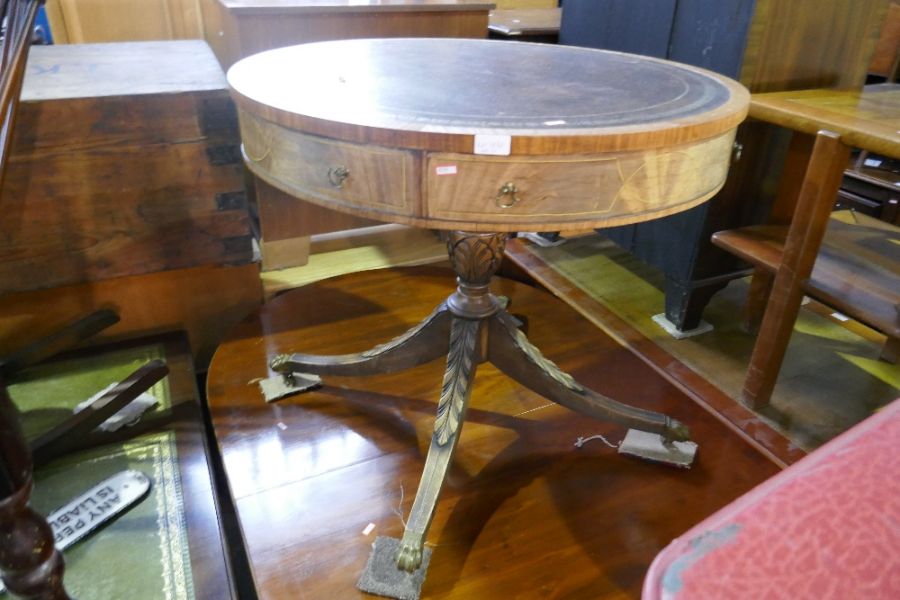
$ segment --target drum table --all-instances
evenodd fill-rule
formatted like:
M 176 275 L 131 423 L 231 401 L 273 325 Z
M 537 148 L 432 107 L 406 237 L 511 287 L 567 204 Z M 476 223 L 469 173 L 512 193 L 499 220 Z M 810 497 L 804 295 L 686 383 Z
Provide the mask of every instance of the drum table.
M 279 189 L 323 206 L 374 219 L 449 231 L 448 252 L 458 280 L 458 289 L 418 325 L 394 339 L 362 353 L 328 357 L 304 354 L 279 355 L 270 362 L 275 372 L 357 376 L 405 370 L 446 355 L 447 364 L 431 442 L 419 488 L 401 541 L 397 564 L 409 572 L 421 565 L 424 542 L 465 415 L 476 366 L 486 361 L 526 387 L 572 410 L 675 440 L 686 440 L 689 432 L 681 423 L 662 414 L 630 407 L 585 388 L 540 353 L 488 286 L 501 261 L 507 232 L 579 229 L 627 224 L 672 214 L 704 202 L 724 185 L 736 128 L 748 111 L 749 94 L 739 84 L 703 70 L 651 58 L 587 49 L 485 40 L 395 39 L 324 42 L 268 51 L 239 61 L 227 74 L 239 111 L 245 161 L 254 174 Z

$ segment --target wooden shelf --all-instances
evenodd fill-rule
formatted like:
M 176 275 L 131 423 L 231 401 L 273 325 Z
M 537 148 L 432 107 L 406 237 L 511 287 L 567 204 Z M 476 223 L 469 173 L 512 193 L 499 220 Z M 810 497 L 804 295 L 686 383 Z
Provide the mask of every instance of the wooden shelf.
M 818 255 L 811 277 L 802 284 L 804 293 L 831 306 L 845 314 L 892 337 L 900 336 L 900 325 L 897 308 L 900 303 L 900 228 L 863 215 L 841 211 L 832 218 Z M 712 243 L 773 274 L 780 264 L 788 226 L 763 225 L 724 231 L 714 234 Z

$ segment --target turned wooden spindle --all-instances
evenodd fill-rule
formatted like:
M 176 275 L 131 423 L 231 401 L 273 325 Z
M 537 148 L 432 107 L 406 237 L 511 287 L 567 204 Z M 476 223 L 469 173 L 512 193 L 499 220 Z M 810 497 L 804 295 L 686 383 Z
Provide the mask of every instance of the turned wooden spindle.
M 67 600 L 71 597 L 65 592 L 62 582 L 64 567 L 62 555 L 55 547 L 52 531 L 44 518 L 29 507 L 28 502 L 32 488 L 32 466 L 31 457 L 14 407 L 7 393 L 4 383 L 0 380 L 0 575 L 8 589 L 19 597 L 30 600 Z

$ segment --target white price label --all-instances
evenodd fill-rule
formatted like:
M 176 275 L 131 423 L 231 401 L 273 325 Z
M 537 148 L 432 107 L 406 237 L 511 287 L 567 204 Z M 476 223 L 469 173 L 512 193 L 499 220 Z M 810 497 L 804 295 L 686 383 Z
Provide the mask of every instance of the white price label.
M 506 135 L 484 134 L 476 134 L 474 137 L 474 153 L 484 155 L 508 156 L 511 151 L 511 136 Z

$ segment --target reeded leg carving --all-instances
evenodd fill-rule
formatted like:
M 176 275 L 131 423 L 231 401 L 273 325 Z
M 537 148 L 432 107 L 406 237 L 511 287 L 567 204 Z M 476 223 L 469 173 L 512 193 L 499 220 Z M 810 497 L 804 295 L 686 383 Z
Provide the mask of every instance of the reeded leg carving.
M 458 436 L 464 419 L 479 356 L 478 342 L 483 321 L 453 317 L 450 344 L 434 430 L 423 473 L 409 519 L 403 535 L 397 561 L 398 567 L 411 572 L 420 567 L 424 542 L 433 517 L 436 505 L 458 440 Z
M 53 534 L 45 519 L 31 509 L 28 505 L 32 484 L 32 474 L 30 454 L 18 423 L 18 417 L 4 386 L 0 381 L 0 572 L 8 589 L 22 598 L 30 600 L 70 600 L 63 587 L 62 580 L 64 568 L 62 556 L 55 548 Z
M 448 307 L 442 303 L 424 320 L 406 332 L 391 340 L 362 353 L 328 356 L 313 355 L 299 353 L 279 355 L 273 358 L 270 365 L 273 370 L 283 373 L 293 372 L 326 375 L 360 376 L 395 372 L 414 367 L 446 355 L 450 333 L 450 313 Z
M 570 409 L 592 417 L 617 423 L 635 429 L 656 433 L 670 440 L 681 441 L 689 439 L 689 431 L 683 424 L 662 414 L 632 407 L 618 402 L 582 386 L 539 351 L 517 327 L 516 323 L 507 313 L 499 313 L 492 318 L 490 324 L 488 350 L 488 360 L 509 377 L 539 394 Z

